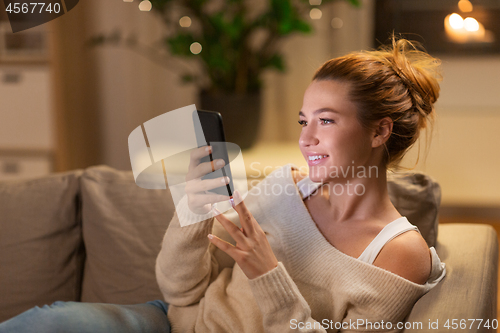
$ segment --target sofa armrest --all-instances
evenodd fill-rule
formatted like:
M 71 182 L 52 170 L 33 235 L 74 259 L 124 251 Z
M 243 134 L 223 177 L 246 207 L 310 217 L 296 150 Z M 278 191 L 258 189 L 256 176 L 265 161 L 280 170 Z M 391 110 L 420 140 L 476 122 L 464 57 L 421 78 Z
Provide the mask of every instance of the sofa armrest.
M 493 319 L 497 319 L 497 285 L 498 263 L 498 242 L 496 233 L 493 227 L 483 224 L 451 224 L 440 224 L 436 249 L 441 259 L 446 265 L 447 274 L 443 281 L 425 295 L 417 302 L 408 319 L 408 323 L 422 322 L 421 330 L 408 329 L 403 332 L 425 331 L 440 332 L 449 332 L 458 330 L 445 327 L 446 321 L 451 325 L 454 318 L 459 326 L 461 320 L 465 319 L 466 329 L 457 329 L 463 332 L 496 332 L 491 326 Z M 437 321 L 438 325 L 437 329 L 429 328 L 429 322 L 433 323 Z M 489 319 L 490 329 L 483 324 Z M 484 319 L 480 326 L 478 319 Z M 477 319 L 473 323 L 472 319 Z

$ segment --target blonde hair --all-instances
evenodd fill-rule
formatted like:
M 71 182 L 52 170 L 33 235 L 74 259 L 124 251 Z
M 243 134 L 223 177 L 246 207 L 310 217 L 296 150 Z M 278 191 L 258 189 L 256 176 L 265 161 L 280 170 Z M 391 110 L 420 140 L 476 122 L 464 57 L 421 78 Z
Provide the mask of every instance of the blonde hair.
M 440 88 L 438 82 L 441 78 L 440 67 L 440 60 L 419 49 L 420 44 L 404 39 L 399 39 L 392 37 L 392 45 L 382 47 L 375 51 L 363 51 L 351 53 L 328 61 L 321 66 L 314 75 L 313 80 L 336 80 L 350 84 L 350 97 L 358 107 L 357 118 L 365 128 L 371 128 L 376 121 L 389 116 L 393 122 L 393 129 L 390 137 L 385 144 L 386 152 L 384 162 L 388 168 L 398 168 L 399 163 L 405 154 L 417 140 L 421 130 L 433 124 L 435 116 L 434 103 L 438 100 Z

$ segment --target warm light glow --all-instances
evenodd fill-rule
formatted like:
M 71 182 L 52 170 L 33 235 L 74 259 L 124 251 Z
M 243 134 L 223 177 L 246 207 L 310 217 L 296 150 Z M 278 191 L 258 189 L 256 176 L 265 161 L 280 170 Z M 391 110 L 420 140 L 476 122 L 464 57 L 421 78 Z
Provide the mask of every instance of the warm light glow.
M 473 7 L 472 3 L 468 0 L 461 0 L 458 2 L 458 6 L 460 10 L 460 11 L 465 12 L 471 12 L 473 11 Z
M 462 17 L 458 14 L 456 13 L 452 13 L 454 14 L 449 15 L 448 18 L 449 23 L 452 28 L 458 30 L 458 29 L 462 29 L 464 25 L 464 21 Z
M 317 8 L 314 8 L 310 10 L 310 18 L 316 20 L 321 18 L 322 16 L 322 12 L 321 10 Z
M 343 23 L 344 24 L 342 19 L 338 17 L 336 17 L 331 20 L 331 24 L 332 28 L 337 29 L 341 29 L 343 27 Z
M 194 54 L 198 54 L 202 51 L 202 47 L 200 43 L 196 42 L 195 42 L 190 45 L 190 51 Z
M 152 5 L 150 1 L 146 0 L 142 1 L 139 5 L 139 9 L 142 11 L 150 11 L 152 9 Z
M 480 30 L 479 29 L 479 22 L 475 19 L 471 17 L 467 17 L 464 21 L 464 26 L 465 30 L 472 32 Z
M 123 2 L 132 2 L 135 0 L 123 0 Z
M 183 16 L 179 21 L 179 25 L 182 27 L 186 27 L 186 28 L 191 26 L 192 22 L 189 16 Z
M 323 0 L 309 0 L 309 4 L 312 5 L 317 5 L 317 6 L 321 5 L 322 1 Z
M 495 41 L 495 36 L 493 32 L 486 30 L 482 24 L 472 17 L 467 17 L 464 21 L 460 15 L 453 13 L 455 14 L 448 15 L 445 19 L 445 31 L 449 40 L 455 43 L 491 43 Z

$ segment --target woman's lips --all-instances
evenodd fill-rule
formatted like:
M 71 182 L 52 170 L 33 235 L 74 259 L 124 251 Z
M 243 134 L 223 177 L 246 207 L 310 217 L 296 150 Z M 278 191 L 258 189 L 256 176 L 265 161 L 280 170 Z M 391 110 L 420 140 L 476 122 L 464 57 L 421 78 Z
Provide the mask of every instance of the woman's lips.
M 322 163 L 327 159 L 330 157 L 328 156 L 318 159 L 314 160 L 311 160 L 307 159 L 308 165 L 310 166 L 314 166 Z

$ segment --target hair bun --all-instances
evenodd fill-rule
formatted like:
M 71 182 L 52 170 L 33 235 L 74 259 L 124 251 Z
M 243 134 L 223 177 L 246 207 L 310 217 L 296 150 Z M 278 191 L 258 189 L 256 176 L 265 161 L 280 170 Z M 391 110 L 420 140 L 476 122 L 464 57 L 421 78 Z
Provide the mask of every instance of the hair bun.
M 397 39 L 393 37 L 392 44 L 392 50 L 388 55 L 388 59 L 395 73 L 407 88 L 412 98 L 414 109 L 410 111 L 416 111 L 423 117 L 431 115 L 434 109 L 433 105 L 438 99 L 440 90 L 439 81 L 441 79 L 440 66 L 440 60 L 431 56 L 425 52 L 420 50 L 421 46 L 414 42 L 409 41 L 405 39 Z

